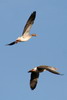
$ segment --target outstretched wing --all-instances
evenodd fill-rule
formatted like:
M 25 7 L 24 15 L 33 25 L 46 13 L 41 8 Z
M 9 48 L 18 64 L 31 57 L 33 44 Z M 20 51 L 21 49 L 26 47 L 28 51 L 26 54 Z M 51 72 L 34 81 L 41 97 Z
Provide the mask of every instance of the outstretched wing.
M 32 72 L 31 75 L 30 83 L 30 87 L 33 91 L 35 89 L 38 81 L 39 73 L 37 72 Z
M 43 65 L 44 66 L 39 66 L 37 67 L 39 71 L 40 69 L 44 70 L 43 69 L 55 74 L 60 75 L 64 75 L 62 74 L 61 74 L 55 70 L 57 70 L 57 68 L 49 66 Z
M 36 15 L 36 11 L 34 11 L 30 16 L 24 28 L 22 35 L 23 35 L 29 34 L 30 28 L 31 30 L 32 25 L 34 22 Z
M 59 75 L 63 75 L 61 74 L 60 73 L 56 71 L 57 70 L 52 67 L 48 67 L 47 70 L 48 71 L 55 74 Z
M 6 45 L 8 46 L 9 44 L 9 46 L 13 45 L 17 43 L 18 42 L 14 41 Z
M 12 43 L 7 44 L 7 47 L 9 45 L 10 46 L 15 44 L 19 42 L 20 41 L 15 40 L 17 41 L 10 42 Z

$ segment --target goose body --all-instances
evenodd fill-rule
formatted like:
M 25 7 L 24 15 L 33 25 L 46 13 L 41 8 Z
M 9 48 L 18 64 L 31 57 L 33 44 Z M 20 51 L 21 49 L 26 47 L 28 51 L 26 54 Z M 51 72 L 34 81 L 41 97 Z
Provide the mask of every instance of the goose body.
M 49 66 L 43 65 L 40 66 L 36 67 L 28 71 L 29 72 L 31 73 L 30 84 L 30 88 L 33 90 L 36 88 L 39 76 L 40 73 L 46 71 L 48 71 L 54 74 L 61 75 L 63 75 L 56 71 L 57 69 L 57 68 Z
M 34 22 L 36 15 L 36 11 L 34 11 L 30 16 L 25 26 L 23 31 L 22 36 L 19 37 L 14 41 L 6 45 L 13 45 L 19 42 L 23 42 L 27 41 L 31 38 L 37 36 L 37 34 L 30 34 L 30 30 Z

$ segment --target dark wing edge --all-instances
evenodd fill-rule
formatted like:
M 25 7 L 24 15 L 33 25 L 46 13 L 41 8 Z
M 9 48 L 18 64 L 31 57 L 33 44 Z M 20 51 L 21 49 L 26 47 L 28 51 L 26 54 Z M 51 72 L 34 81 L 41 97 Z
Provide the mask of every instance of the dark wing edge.
M 64 75 L 62 74 L 61 73 L 56 71 L 57 69 L 57 68 L 49 66 L 47 66 L 46 70 L 54 74 L 60 75 Z
M 16 44 L 18 42 L 14 41 L 10 43 L 5 46 L 10 46 Z
M 34 11 L 30 16 L 26 23 L 26 24 L 22 33 L 22 35 L 27 31 L 28 31 L 31 30 L 27 28 L 30 27 L 31 29 L 31 27 L 34 22 L 36 15 L 36 11 Z M 28 29 L 29 30 L 27 30 L 27 29 Z
M 45 65 L 41 66 L 39 66 L 36 68 L 41 69 L 45 69 L 50 72 L 54 74 L 61 75 L 65 75 L 63 74 L 62 74 L 56 71 L 57 69 L 57 68 Z
M 33 90 L 36 88 L 38 80 L 39 74 L 38 72 L 32 72 L 31 75 L 30 84 L 30 88 Z
M 49 69 L 46 71 L 48 71 L 54 74 L 60 75 L 64 75 L 65 74 L 61 74 L 61 73 L 54 70 Z

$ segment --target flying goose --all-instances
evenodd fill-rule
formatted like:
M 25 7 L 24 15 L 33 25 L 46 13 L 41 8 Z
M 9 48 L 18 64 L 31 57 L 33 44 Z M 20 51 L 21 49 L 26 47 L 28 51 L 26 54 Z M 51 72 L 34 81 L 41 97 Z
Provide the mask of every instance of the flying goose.
M 21 36 L 16 39 L 17 40 L 6 45 L 13 45 L 19 42 L 21 42 L 28 41 L 31 37 L 36 36 L 38 35 L 36 34 L 30 34 L 30 30 L 34 22 L 36 15 L 36 11 L 34 11 L 30 16 L 26 24 L 22 33 L 22 36 Z
M 63 75 L 56 71 L 57 69 L 57 68 L 45 65 L 41 65 L 41 66 L 36 67 L 28 71 L 29 72 L 31 72 L 30 85 L 30 87 L 33 91 L 35 89 L 38 81 L 39 76 L 39 72 L 40 73 L 44 71 L 48 71 L 54 74 L 61 75 Z

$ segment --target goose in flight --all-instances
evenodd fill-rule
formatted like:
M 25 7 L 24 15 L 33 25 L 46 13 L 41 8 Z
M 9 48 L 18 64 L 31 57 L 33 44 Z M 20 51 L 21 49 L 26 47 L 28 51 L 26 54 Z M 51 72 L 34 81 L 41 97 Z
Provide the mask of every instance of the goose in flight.
M 57 68 L 49 66 L 43 65 L 40 66 L 36 67 L 28 71 L 29 72 L 31 72 L 30 85 L 30 87 L 33 91 L 35 89 L 38 81 L 39 73 L 43 72 L 44 71 L 48 71 L 54 74 L 60 75 L 64 75 L 62 74 L 61 74 L 55 70 L 57 70 Z
M 8 44 L 6 45 L 13 45 L 19 42 L 22 42 L 27 41 L 33 36 L 37 36 L 37 34 L 30 34 L 30 30 L 34 22 L 36 15 L 36 11 L 34 11 L 30 16 L 26 24 L 22 33 L 22 36 L 18 37 L 15 41 Z

